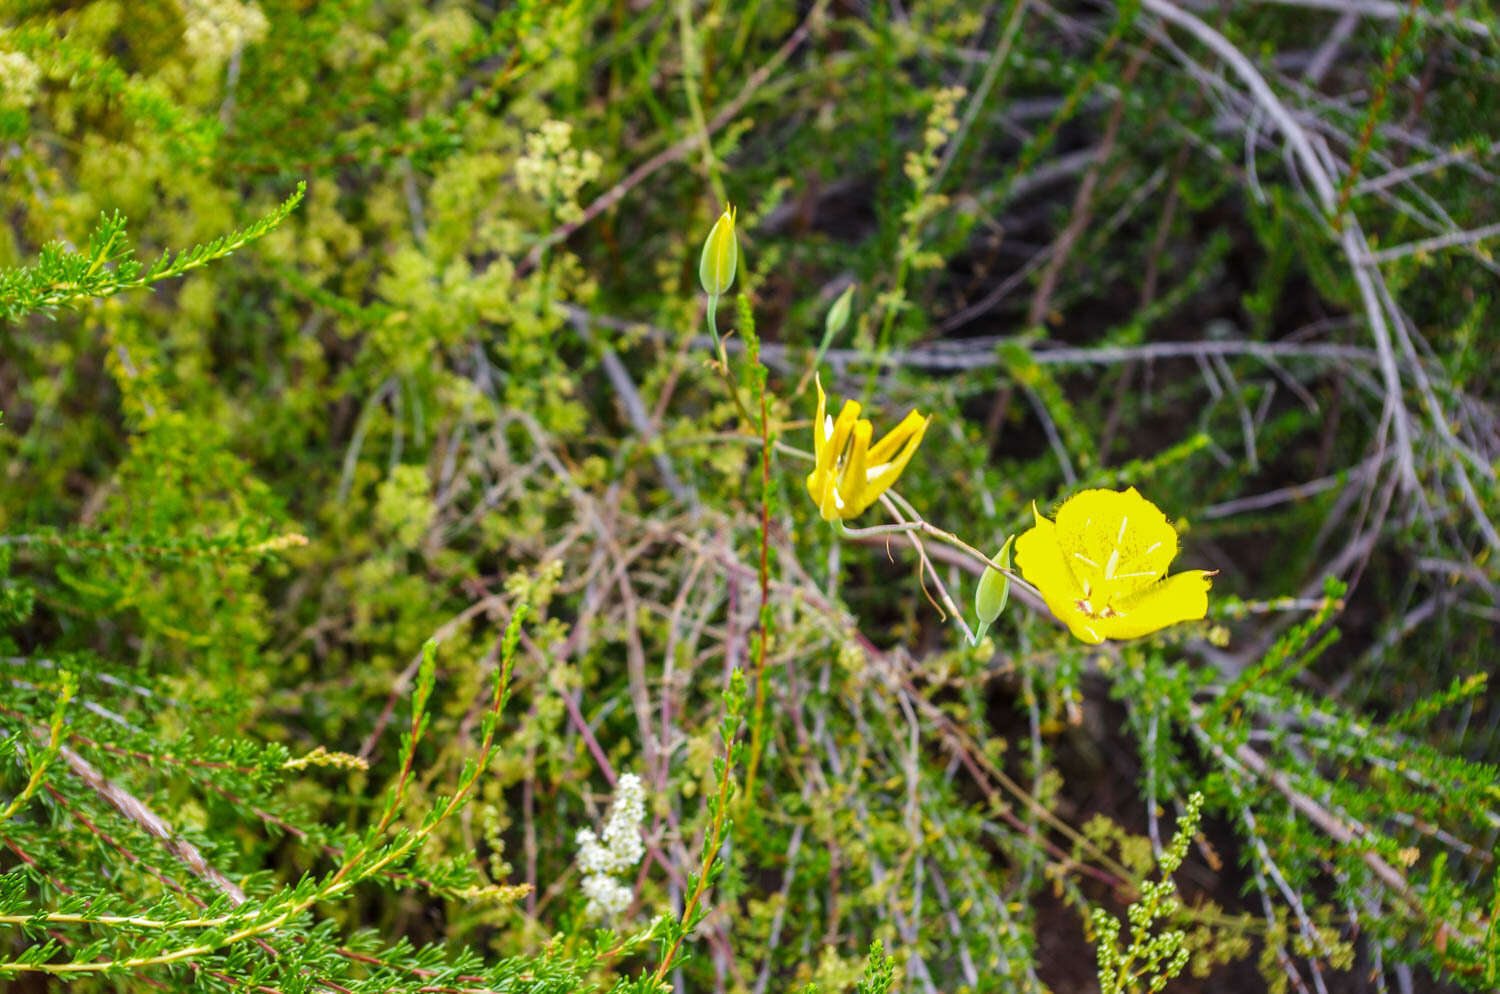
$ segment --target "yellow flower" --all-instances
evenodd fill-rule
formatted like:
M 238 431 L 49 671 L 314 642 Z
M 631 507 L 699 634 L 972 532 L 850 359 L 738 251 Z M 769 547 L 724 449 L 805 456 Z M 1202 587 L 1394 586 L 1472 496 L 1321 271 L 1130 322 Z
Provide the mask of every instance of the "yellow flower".
M 869 420 L 859 418 L 860 404 L 847 399 L 836 420 L 826 414 L 826 395 L 817 381 L 817 408 L 814 428 L 815 468 L 807 478 L 807 487 L 825 521 L 852 519 L 868 508 L 901 474 L 920 443 L 930 420 L 912 410 L 897 426 L 871 447 L 873 427 Z
M 1101 489 L 1085 490 L 1073 496 L 1058 509 L 1055 525 L 1034 509 L 1035 525 L 1016 540 L 1016 561 L 1024 577 L 1040 590 L 1049 608 L 1082 641 L 1096 645 L 1107 639 L 1134 639 L 1179 622 L 1206 617 L 1210 572 L 1196 570 L 1165 576 L 1178 550 L 1177 534 L 1156 506 L 1131 488 L 1123 492 Z

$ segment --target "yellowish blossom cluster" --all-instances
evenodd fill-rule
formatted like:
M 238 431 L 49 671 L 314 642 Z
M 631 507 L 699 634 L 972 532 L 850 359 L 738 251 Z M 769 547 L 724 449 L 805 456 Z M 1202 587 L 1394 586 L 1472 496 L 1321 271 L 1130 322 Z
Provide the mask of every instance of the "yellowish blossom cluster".
M 1010 549 L 1021 574 L 1042 596 L 1051 611 L 1077 639 L 1090 644 L 1138 638 L 1184 621 L 1204 619 L 1212 571 L 1194 570 L 1166 575 L 1178 551 L 1177 533 L 1160 509 L 1132 488 L 1121 491 L 1090 488 L 1063 502 L 1054 523 L 1034 510 L 1035 524 L 1018 538 L 1008 539 L 996 561 L 986 560 L 975 603 L 980 627 L 969 636 L 976 643 L 1005 608 L 1010 588 Z M 920 444 L 932 419 L 913 410 L 876 442 L 872 421 L 860 417 L 861 404 L 846 398 L 836 418 L 830 414 L 821 381 L 816 379 L 816 410 L 813 422 L 813 468 L 806 478 L 807 489 L 822 518 L 839 526 L 865 512 L 899 479 Z M 714 311 L 719 298 L 733 282 L 737 260 L 734 208 L 728 204 L 704 243 L 699 266 L 700 283 L 708 297 L 708 322 L 717 346 Z M 956 124 L 954 109 L 961 91 L 943 91 L 937 100 L 925 136 L 925 155 L 908 158 L 908 174 L 920 188 L 936 163 L 937 151 Z M 918 522 L 914 523 L 983 560 L 983 555 L 952 535 Z M 543 139 L 567 145 L 567 132 L 544 132 Z M 913 524 L 904 522 L 864 534 L 904 530 Z M 847 292 L 838 324 L 847 320 Z M 615 899 L 600 891 L 599 903 Z
M 538 131 L 527 136 L 525 151 L 515 164 L 516 186 L 551 206 L 560 222 L 572 222 L 582 217 L 582 209 L 577 203 L 580 190 L 599 176 L 602 165 L 601 157 L 591 150 L 577 150 L 572 145 L 572 124 L 556 120 L 543 123 Z
M 40 78 L 40 69 L 26 54 L 18 52 L 0 52 L 0 109 L 15 109 L 27 107 L 34 101 Z
M 186 49 L 194 58 L 205 61 L 223 61 L 245 46 L 262 40 L 268 32 L 270 22 L 257 4 L 238 0 L 176 0 L 185 22 L 183 42 Z

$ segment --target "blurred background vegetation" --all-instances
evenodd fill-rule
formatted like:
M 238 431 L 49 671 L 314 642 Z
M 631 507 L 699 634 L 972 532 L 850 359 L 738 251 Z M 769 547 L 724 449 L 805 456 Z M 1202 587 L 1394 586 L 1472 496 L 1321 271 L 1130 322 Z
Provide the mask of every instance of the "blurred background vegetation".
M 1156 939 L 1174 991 L 1492 990 L 1499 981 L 1500 702 L 1489 686 L 1500 614 L 1496 273 L 1500 18 L 1484 0 L 561 0 L 397 2 L 370 0 L 10 0 L 0 5 L 0 619 L 0 983 L 13 990 L 322 990 L 1035 991 L 1148 990 L 1153 983 L 1095 948 Z M 987 552 L 1080 488 L 1137 486 L 1178 525 L 1185 567 L 1217 570 L 1208 618 L 1136 642 L 1081 646 L 1025 591 L 972 647 L 937 597 L 972 603 L 973 563 L 906 534 L 840 538 L 806 496 L 814 370 L 831 396 L 861 399 L 882 431 L 913 406 L 935 419 L 897 490 L 927 520 Z M 623 773 L 645 783 L 644 860 L 626 874 L 631 906 L 601 923 L 586 908 L 575 834 L 602 826 Z M 729 366 L 713 365 L 697 277 L 699 247 L 727 200 L 738 206 L 740 299 L 719 309 Z M 852 285 L 852 320 L 825 337 L 827 310 Z M 765 415 L 740 409 L 765 368 Z

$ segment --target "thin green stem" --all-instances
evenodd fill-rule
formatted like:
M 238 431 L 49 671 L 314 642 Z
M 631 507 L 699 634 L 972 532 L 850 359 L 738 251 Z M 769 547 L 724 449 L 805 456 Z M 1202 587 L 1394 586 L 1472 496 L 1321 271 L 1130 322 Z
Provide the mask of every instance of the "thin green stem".
M 1014 567 L 1006 567 L 950 532 L 940 528 L 912 513 L 908 504 L 891 490 L 888 495 L 895 496 L 906 507 L 902 508 L 914 519 L 891 524 L 857 528 L 850 528 L 839 522 L 838 531 L 842 536 L 850 538 L 866 538 L 894 534 L 919 533 L 938 540 L 956 549 L 972 560 L 981 571 L 985 568 L 992 568 L 1011 577 L 1013 583 L 1040 597 L 1040 591 L 1021 577 Z
M 715 364 L 729 391 L 737 411 L 746 425 L 753 426 L 756 422 L 740 396 L 738 386 L 731 374 L 727 351 L 723 341 L 717 331 L 717 317 L 718 295 L 709 293 L 706 314 L 707 324 L 715 346 L 716 358 Z
M 724 348 L 717 330 L 717 309 L 720 295 L 712 293 L 708 295 L 706 314 L 707 326 L 713 341 L 716 353 L 722 358 L 724 354 Z
M 732 748 L 723 760 L 717 788 L 717 802 L 712 823 L 703 848 L 703 856 L 692 892 L 685 901 L 679 921 L 684 925 L 665 952 L 652 978 L 654 983 L 660 985 L 674 964 L 677 953 L 707 889 L 717 854 L 723 842 L 727 822 L 729 797 L 732 791 Z
M 8 820 L 44 785 L 47 771 L 61 751 L 65 732 L 65 716 L 66 708 L 76 689 L 76 678 L 64 671 L 49 730 L 47 743 L 41 754 L 36 759 L 25 786 L 0 813 L 0 824 Z
M 766 686 L 766 659 L 771 623 L 769 545 L 771 476 L 770 469 L 772 442 L 770 435 L 768 405 L 765 387 L 765 370 L 760 365 L 758 339 L 752 339 L 749 353 L 751 361 L 757 367 L 754 374 L 760 410 L 761 458 L 762 478 L 761 497 L 759 578 L 761 598 L 759 633 L 754 652 L 755 701 L 752 714 L 750 752 L 746 774 L 745 797 L 753 803 L 753 790 L 763 744 Z

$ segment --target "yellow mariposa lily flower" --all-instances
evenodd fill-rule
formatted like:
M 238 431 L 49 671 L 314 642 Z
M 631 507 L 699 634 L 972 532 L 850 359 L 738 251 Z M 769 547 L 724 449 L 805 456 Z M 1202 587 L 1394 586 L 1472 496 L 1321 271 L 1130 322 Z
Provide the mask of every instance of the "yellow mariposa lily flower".
M 823 518 L 829 522 L 851 519 L 862 513 L 900 476 L 919 444 L 931 419 L 912 411 L 891 431 L 872 446 L 873 425 L 869 420 L 860 418 L 860 403 L 846 399 L 836 420 L 826 413 L 826 397 L 820 383 L 816 381 L 817 407 L 814 428 L 815 469 L 807 476 L 807 487 Z
M 1205 618 L 1211 572 L 1196 570 L 1165 576 L 1178 551 L 1177 534 L 1161 511 L 1132 487 L 1122 492 L 1103 489 L 1085 490 L 1068 499 L 1058 510 L 1055 524 L 1034 509 L 1035 525 L 1016 540 L 1016 561 L 1024 577 L 1039 589 L 1050 609 L 1080 641 L 1096 645 L 1107 639 L 1137 638 L 1177 623 Z

